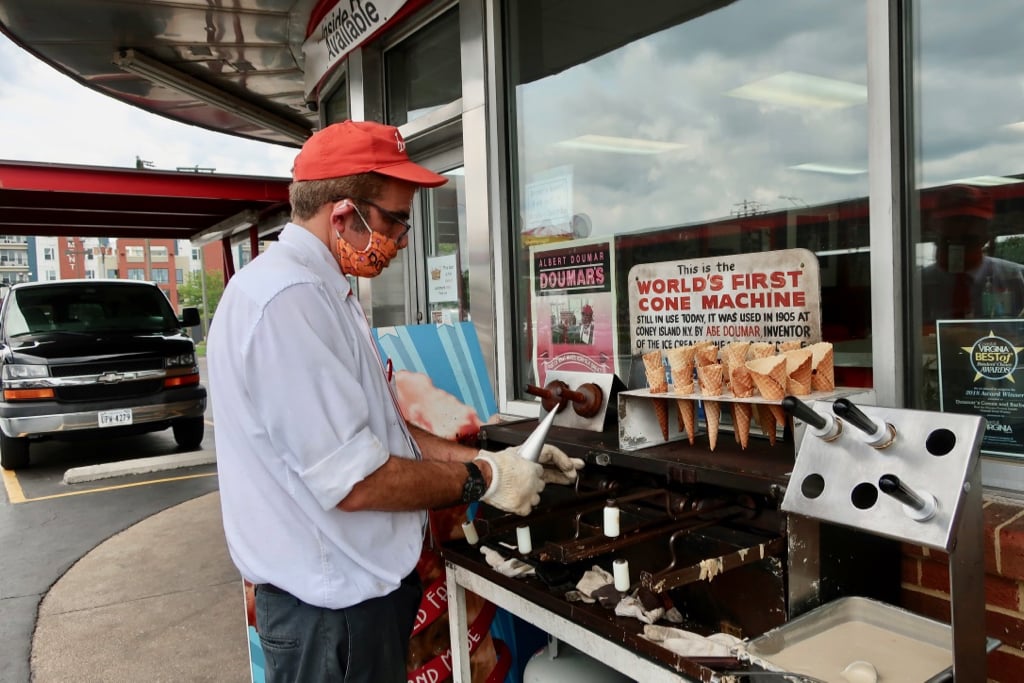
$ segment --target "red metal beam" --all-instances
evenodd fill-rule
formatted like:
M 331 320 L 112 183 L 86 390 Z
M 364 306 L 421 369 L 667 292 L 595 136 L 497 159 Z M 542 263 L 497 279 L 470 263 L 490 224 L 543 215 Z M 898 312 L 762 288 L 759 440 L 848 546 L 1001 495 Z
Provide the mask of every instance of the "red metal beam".
M 288 178 L 255 177 L 202 174 L 86 166 L 68 166 L 11 161 L 0 161 L 0 188 L 46 192 L 63 192 L 116 195 L 133 195 L 159 197 L 180 197 L 287 202 Z

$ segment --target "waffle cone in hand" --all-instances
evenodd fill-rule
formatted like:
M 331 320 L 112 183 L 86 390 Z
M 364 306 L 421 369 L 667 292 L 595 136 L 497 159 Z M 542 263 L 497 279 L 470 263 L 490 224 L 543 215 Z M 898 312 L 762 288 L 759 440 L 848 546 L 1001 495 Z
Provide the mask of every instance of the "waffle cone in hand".
M 751 420 L 753 409 L 753 405 L 749 403 L 735 402 L 732 406 L 734 433 L 741 448 L 745 450 L 748 445 Z
M 659 398 L 651 401 L 653 409 L 662 433 L 663 439 L 667 441 L 669 432 L 668 425 L 668 400 Z
M 695 347 L 691 345 L 671 349 L 666 352 L 669 362 L 671 373 L 674 393 L 685 395 L 693 394 L 694 385 L 693 378 Z
M 812 353 L 812 389 L 816 391 L 835 391 L 834 367 L 834 352 L 833 345 L 828 342 L 821 342 L 808 347 Z
M 775 417 L 767 404 L 756 404 L 757 416 L 759 426 L 764 434 L 769 438 L 770 445 L 774 446 L 776 441 L 776 422 Z
M 680 431 L 684 430 L 687 435 L 690 445 L 694 445 L 696 432 L 696 400 L 683 399 L 685 400 L 676 400 Z
M 810 349 L 798 349 L 786 353 L 788 378 L 787 389 L 790 394 L 797 396 L 809 394 L 811 390 L 812 372 L 812 355 Z
M 781 401 L 785 394 L 788 381 L 788 375 L 786 367 L 786 357 L 782 354 L 748 361 L 746 365 L 760 394 L 766 399 L 772 402 L 769 406 L 777 422 L 784 424 L 786 419 L 784 411 L 777 403 Z
M 707 396 L 716 396 L 723 393 L 724 369 L 721 364 L 711 364 L 698 367 L 697 372 L 702 395 Z M 707 423 L 710 447 L 713 452 L 716 446 L 720 421 L 721 407 L 719 402 L 704 400 L 705 415 Z
M 643 354 L 642 358 L 644 363 L 649 390 L 653 393 L 663 393 L 667 391 L 667 384 L 665 378 L 665 374 L 661 351 L 657 350 Z

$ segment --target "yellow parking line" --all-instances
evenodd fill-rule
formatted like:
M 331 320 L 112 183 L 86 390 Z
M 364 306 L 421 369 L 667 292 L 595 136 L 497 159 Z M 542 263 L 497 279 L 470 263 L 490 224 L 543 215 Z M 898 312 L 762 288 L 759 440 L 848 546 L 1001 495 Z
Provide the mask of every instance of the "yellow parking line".
M 3 469 L 2 471 L 4 484 L 9 500 L 12 504 L 24 502 L 26 499 L 19 482 L 14 471 Z
M 39 501 L 59 498 L 135 487 L 204 477 L 217 476 L 216 472 L 197 474 L 132 483 L 113 486 L 109 486 L 29 498 L 25 498 L 13 472 L 3 470 L 4 480 L 8 490 L 8 495 L 12 503 L 18 503 Z M 16 490 L 17 500 L 13 494 L 9 480 L 13 481 L 13 485 Z

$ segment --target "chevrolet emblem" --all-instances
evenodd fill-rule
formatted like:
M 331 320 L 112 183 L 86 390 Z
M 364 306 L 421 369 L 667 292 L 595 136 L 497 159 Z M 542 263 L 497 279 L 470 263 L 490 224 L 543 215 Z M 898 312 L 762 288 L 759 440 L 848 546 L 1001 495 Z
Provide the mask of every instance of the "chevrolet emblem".
M 97 381 L 103 383 L 117 383 L 125 379 L 125 377 L 122 373 L 116 372 L 107 372 L 97 377 Z

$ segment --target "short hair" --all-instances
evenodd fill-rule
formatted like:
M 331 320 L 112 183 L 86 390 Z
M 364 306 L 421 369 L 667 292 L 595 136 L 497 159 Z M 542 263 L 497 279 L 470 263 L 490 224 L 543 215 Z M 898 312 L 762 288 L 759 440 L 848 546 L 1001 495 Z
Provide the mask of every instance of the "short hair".
M 300 220 L 307 220 L 313 217 L 324 205 L 345 198 L 375 200 L 380 196 L 388 179 L 374 172 L 359 174 L 321 180 L 296 181 L 289 184 L 289 198 L 292 209 L 292 218 Z

